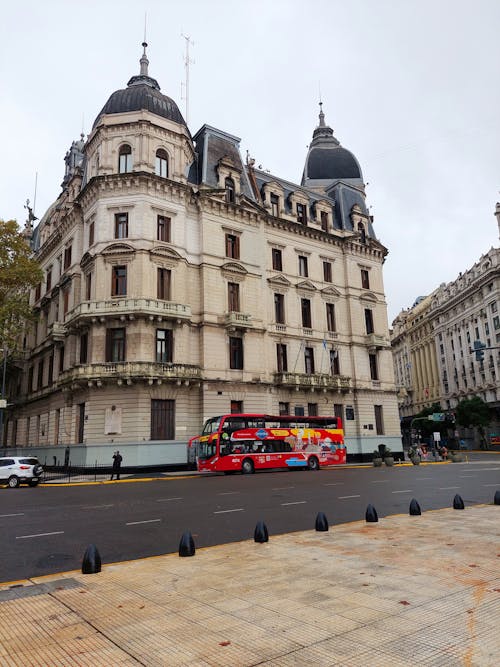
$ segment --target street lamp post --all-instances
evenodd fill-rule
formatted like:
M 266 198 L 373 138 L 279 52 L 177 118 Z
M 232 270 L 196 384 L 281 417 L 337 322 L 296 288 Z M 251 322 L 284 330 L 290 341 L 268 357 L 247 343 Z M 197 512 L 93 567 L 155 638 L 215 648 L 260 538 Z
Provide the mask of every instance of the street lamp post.
M 3 442 L 4 420 L 4 411 L 6 407 L 7 403 L 5 396 L 6 373 L 7 357 L 7 348 L 0 348 L 4 354 L 2 384 L 0 404 L 0 448 L 2 448 L 4 443 Z

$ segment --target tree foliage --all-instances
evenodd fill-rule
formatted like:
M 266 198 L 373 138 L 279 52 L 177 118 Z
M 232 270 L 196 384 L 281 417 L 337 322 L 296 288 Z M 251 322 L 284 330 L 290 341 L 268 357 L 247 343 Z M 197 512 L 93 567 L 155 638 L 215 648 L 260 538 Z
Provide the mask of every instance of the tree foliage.
M 480 397 L 475 396 L 469 399 L 465 399 L 459 402 L 455 409 L 456 419 L 459 424 L 464 427 L 476 427 L 478 431 L 481 448 L 487 448 L 488 445 L 484 433 L 484 427 L 490 423 L 491 419 L 490 408 Z
M 33 314 L 29 304 L 29 290 L 41 281 L 42 272 L 38 263 L 32 256 L 32 252 L 26 240 L 20 231 L 16 221 L 6 221 L 0 220 L 0 346 L 13 351 L 18 347 L 21 333 L 33 318 Z

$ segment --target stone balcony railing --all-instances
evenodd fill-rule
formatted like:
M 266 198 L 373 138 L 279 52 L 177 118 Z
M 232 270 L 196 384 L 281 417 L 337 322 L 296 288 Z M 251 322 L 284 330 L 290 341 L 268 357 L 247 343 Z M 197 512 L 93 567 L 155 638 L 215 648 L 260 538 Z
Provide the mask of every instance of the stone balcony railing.
M 390 348 L 390 341 L 383 336 L 372 333 L 367 335 L 366 336 L 366 343 L 369 347 L 373 349 L 377 349 Z
M 350 391 L 350 378 L 345 376 L 335 376 L 317 373 L 311 374 L 284 372 L 279 373 L 274 373 L 273 380 L 275 385 L 281 386 L 289 388 L 318 390 L 344 392 Z
M 48 326 L 47 332 L 47 336 L 54 342 L 60 342 L 64 341 L 67 331 L 67 329 L 65 325 L 59 322 L 54 322 Z
M 58 384 L 65 385 L 80 384 L 84 383 L 90 386 L 94 384 L 99 386 L 106 382 L 115 382 L 119 384 L 130 384 L 135 382 L 144 381 L 150 384 L 166 382 L 188 383 L 192 381 L 199 381 L 201 377 L 201 370 L 199 366 L 186 364 L 132 361 L 130 362 L 109 362 L 78 365 L 63 372 L 58 379 Z
M 118 298 L 99 301 L 83 301 L 66 314 L 65 323 L 73 322 L 79 318 L 95 320 L 103 320 L 107 317 L 123 316 L 128 317 L 141 316 L 155 319 L 159 318 L 164 319 L 189 320 L 192 315 L 190 306 L 157 299 L 143 298 Z
M 253 326 L 252 321 L 251 315 L 244 313 L 235 311 L 231 311 L 224 314 L 222 319 L 224 326 L 230 329 L 243 328 L 248 328 Z

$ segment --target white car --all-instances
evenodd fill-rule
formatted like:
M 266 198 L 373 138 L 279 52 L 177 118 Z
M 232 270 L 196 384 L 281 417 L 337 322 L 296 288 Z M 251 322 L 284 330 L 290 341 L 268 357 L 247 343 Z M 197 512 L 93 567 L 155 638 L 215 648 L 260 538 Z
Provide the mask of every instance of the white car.
M 0 484 L 6 484 L 11 488 L 16 488 L 22 483 L 27 483 L 33 487 L 38 485 L 43 469 L 37 458 L 31 457 L 0 457 Z

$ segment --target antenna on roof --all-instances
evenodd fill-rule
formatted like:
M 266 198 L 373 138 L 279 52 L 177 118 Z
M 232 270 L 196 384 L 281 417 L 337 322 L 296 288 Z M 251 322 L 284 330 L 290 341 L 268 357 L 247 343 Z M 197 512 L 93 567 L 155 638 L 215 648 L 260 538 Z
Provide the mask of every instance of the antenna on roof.
M 185 91 L 185 96 L 182 95 L 182 83 L 181 86 L 181 99 L 185 99 L 186 105 L 185 116 L 186 124 L 189 125 L 189 68 L 190 64 L 195 64 L 195 60 L 190 59 L 189 52 L 189 47 L 190 45 L 194 46 L 194 41 L 191 40 L 190 37 L 181 33 L 181 36 L 185 39 L 186 45 L 186 49 L 184 58 L 185 74 L 185 81 L 184 85 Z

